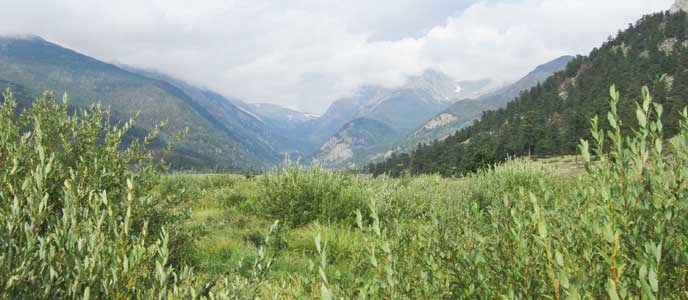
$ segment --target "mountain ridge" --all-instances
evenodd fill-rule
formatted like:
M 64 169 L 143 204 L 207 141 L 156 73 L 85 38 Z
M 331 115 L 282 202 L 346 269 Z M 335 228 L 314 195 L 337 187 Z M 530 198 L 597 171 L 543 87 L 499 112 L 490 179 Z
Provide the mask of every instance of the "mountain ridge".
M 663 117 L 665 136 L 671 136 L 678 131 L 680 118 L 677 113 L 688 105 L 688 68 L 685 63 L 688 59 L 688 15 L 684 10 L 673 13 L 667 11 L 645 16 L 611 39 L 591 51 L 589 55 L 576 57 L 564 70 L 555 74 L 542 83 L 524 93 L 504 108 L 487 112 L 476 122 L 441 141 L 419 146 L 411 153 L 394 155 L 382 163 L 370 165 L 368 169 L 375 174 L 387 173 L 396 176 L 407 171 L 412 174 L 429 173 L 439 173 L 446 176 L 459 176 L 494 164 L 515 156 L 553 156 L 577 153 L 579 139 L 590 139 L 589 122 L 596 115 L 605 116 L 609 108 L 609 86 L 614 85 L 628 100 L 619 104 L 618 113 L 624 121 L 624 131 L 636 125 L 634 100 L 639 96 L 640 87 L 648 86 L 652 92 L 656 102 L 663 105 L 665 113 Z M 603 122 L 602 129 L 609 128 Z
M 170 159 L 179 168 L 225 168 L 230 169 L 245 168 L 251 165 L 266 166 L 279 162 L 279 158 L 273 151 L 270 145 L 241 134 L 212 114 L 216 107 L 208 107 L 201 104 L 177 87 L 169 82 L 140 75 L 37 37 L 21 38 L 3 36 L 0 40 L 0 80 L 25 87 L 27 93 L 35 97 L 45 90 L 53 90 L 58 94 L 66 93 L 70 95 L 70 103 L 77 107 L 83 107 L 96 103 L 110 107 L 114 115 L 122 119 L 126 119 L 141 111 L 137 125 L 138 131 L 151 129 L 164 120 L 173 119 L 162 133 L 161 140 L 167 140 L 186 127 L 190 127 L 191 131 Z
M 384 145 L 390 144 L 408 134 L 428 120 L 457 101 L 461 101 L 462 95 L 471 94 L 482 94 L 492 89 L 493 81 L 489 80 L 480 80 L 466 84 L 467 88 L 461 92 L 458 82 L 444 73 L 429 69 L 418 76 L 410 76 L 405 84 L 396 89 L 387 89 L 378 87 L 364 86 L 355 93 L 353 97 L 337 101 L 331 107 L 344 106 L 341 122 L 349 118 L 348 122 L 342 124 L 335 133 L 320 144 L 320 150 L 313 155 L 313 161 L 335 167 L 340 164 L 355 168 L 357 161 L 370 151 Z M 364 133 L 378 131 L 379 125 L 371 123 L 366 123 L 358 126 L 369 125 L 373 127 L 367 130 L 362 129 L 351 133 L 347 124 L 359 118 L 375 120 L 394 130 L 394 134 L 389 137 L 381 135 L 376 143 L 369 143 L 362 147 L 355 145 L 346 145 L 347 154 L 345 159 L 338 159 L 342 156 L 327 152 L 338 150 L 333 148 L 325 146 L 344 131 L 354 135 L 358 132 Z M 334 109 L 330 109 L 323 117 L 323 122 L 328 122 L 327 117 L 333 114 Z M 340 148 L 345 147 L 346 141 L 339 143 Z M 334 160 L 328 158 L 338 157 Z

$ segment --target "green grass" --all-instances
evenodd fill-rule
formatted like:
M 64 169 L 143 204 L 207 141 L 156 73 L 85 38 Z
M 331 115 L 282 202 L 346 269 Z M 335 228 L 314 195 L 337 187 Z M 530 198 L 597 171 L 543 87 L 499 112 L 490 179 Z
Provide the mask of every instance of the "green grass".
M 369 177 L 289 164 L 257 177 L 223 174 L 172 174 L 163 176 L 144 151 L 118 152 L 123 130 L 102 128 L 102 111 L 96 110 L 85 124 L 67 116 L 67 109 L 47 97 L 17 121 L 12 106 L 0 107 L 0 162 L 10 167 L 0 169 L 0 222 L 4 234 L 0 234 L 0 298 L 173 298 L 250 299 L 254 298 L 395 299 L 688 299 L 688 157 L 688 111 L 682 111 L 682 133 L 668 140 L 662 137 L 661 106 L 653 105 L 647 90 L 636 111 L 639 127 L 623 137 L 616 109 L 619 94 L 612 88 L 612 111 L 607 115 L 610 130 L 601 131 L 598 117 L 592 121 L 591 141 L 581 141 L 580 173 L 561 172 L 561 166 L 575 164 L 576 158 L 534 160 L 517 159 L 456 179 L 427 175 L 394 179 Z
M 269 278 L 276 282 L 289 281 L 298 276 L 309 277 L 316 271 L 321 259 L 314 243 L 316 236 L 320 236 L 323 244 L 327 244 L 327 275 L 346 285 L 353 285 L 358 277 L 370 278 L 375 276 L 374 272 L 368 269 L 369 249 L 366 244 L 369 237 L 366 232 L 357 226 L 355 220 L 356 210 L 362 211 L 364 224 L 372 224 L 373 220 L 368 215 L 369 205 L 373 205 L 384 223 L 390 225 L 405 219 L 427 229 L 431 228 L 434 212 L 454 211 L 458 202 L 491 201 L 507 193 L 517 192 L 518 188 L 537 185 L 539 180 L 552 176 L 548 182 L 572 183 L 571 177 L 554 173 L 546 165 L 535 162 L 515 161 L 507 166 L 462 179 L 447 179 L 434 176 L 408 177 L 397 179 L 376 179 L 359 177 L 355 175 L 335 175 L 329 171 L 316 169 L 288 168 L 278 172 L 251 178 L 239 175 L 217 174 L 179 174 L 166 176 L 165 183 L 172 193 L 175 189 L 185 196 L 185 202 L 190 204 L 193 212 L 187 225 L 191 228 L 201 226 L 205 232 L 196 242 L 193 251 L 193 266 L 202 277 L 224 274 L 233 270 L 246 274 L 256 258 L 256 254 L 269 228 L 277 218 L 266 216 L 254 202 L 265 201 L 257 197 L 272 197 L 273 201 L 294 197 L 280 191 L 286 187 L 274 187 L 274 181 L 293 180 L 288 184 L 303 185 L 318 185 L 330 188 L 333 182 L 319 177 L 323 175 L 332 176 L 339 183 L 348 183 L 344 190 L 329 201 L 336 202 L 354 202 L 353 206 L 344 217 L 333 221 L 324 214 L 312 221 L 297 225 L 283 224 L 280 238 L 282 244 L 265 246 L 277 253 Z M 289 213 L 301 214 L 297 211 L 284 211 L 285 217 Z M 352 193 L 360 198 L 351 198 Z M 301 197 L 308 191 L 301 191 Z M 338 203 L 348 207 L 346 203 Z

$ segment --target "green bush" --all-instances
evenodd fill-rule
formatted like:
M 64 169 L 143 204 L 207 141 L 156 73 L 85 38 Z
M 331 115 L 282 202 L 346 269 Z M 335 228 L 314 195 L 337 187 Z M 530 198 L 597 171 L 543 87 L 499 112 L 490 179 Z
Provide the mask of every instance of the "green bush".
M 688 221 L 685 217 L 688 206 L 688 111 L 683 110 L 682 132 L 668 142 L 662 138 L 662 106 L 653 103 L 647 89 L 643 89 L 643 102 L 638 104 L 636 113 L 638 126 L 630 136 L 623 136 L 616 110 L 619 94 L 612 88 L 611 111 L 607 117 L 611 130 L 604 132 L 598 129 L 597 119 L 593 122 L 594 156 L 587 141 L 580 142 L 587 173 L 574 180 L 554 180 L 539 166 L 519 160 L 462 179 L 462 185 L 440 201 L 447 201 L 437 207 L 432 221 L 404 220 L 385 222 L 373 208 L 371 225 L 361 224 L 368 253 L 367 267 L 353 276 L 376 275 L 351 284 L 320 275 L 321 296 L 387 298 L 552 299 L 682 299 L 688 297 Z M 327 263 L 322 263 L 321 269 L 328 269 Z
M 178 220 L 177 216 L 167 210 L 163 201 L 151 197 L 147 192 L 155 183 L 158 170 L 151 156 L 143 147 L 154 138 L 156 133 L 149 135 L 143 143 L 134 142 L 127 147 L 121 144 L 124 135 L 133 125 L 133 120 L 120 127 L 107 124 L 108 112 L 97 107 L 69 115 L 67 101 L 59 105 L 52 94 L 46 93 L 28 110 L 20 114 L 15 113 L 15 102 L 8 91 L 0 110 L 0 220 L 2 231 L 0 238 L 0 294 L 2 298 L 63 298 L 96 297 L 100 298 L 143 297 L 165 294 L 169 272 L 169 236 L 162 228 Z
M 274 172 L 259 176 L 259 189 L 254 209 L 261 215 L 278 220 L 292 226 L 301 226 L 316 220 L 321 222 L 336 221 L 347 221 L 353 224 L 354 216 L 353 211 L 366 208 L 366 194 L 360 179 L 353 175 L 329 171 L 317 166 L 307 168 L 287 162 L 282 168 Z
M 107 112 L 96 108 L 69 115 L 66 104 L 60 104 L 47 93 L 29 110 L 17 115 L 10 94 L 0 110 L 0 298 L 222 298 L 247 299 L 253 298 L 488 299 L 681 299 L 688 298 L 688 204 L 688 111 L 684 110 L 681 132 L 670 140 L 663 138 L 662 107 L 654 103 L 647 90 L 643 88 L 643 102 L 637 104 L 635 130 L 622 130 L 616 107 L 620 96 L 613 88 L 608 131 L 599 130 L 599 119 L 593 119 L 592 142 L 580 141 L 586 173 L 576 178 L 558 178 L 539 163 L 518 159 L 456 180 L 430 176 L 395 179 L 367 179 L 354 175 L 288 164 L 278 170 L 251 178 L 241 176 L 189 175 L 158 176 L 162 169 L 144 147 L 148 140 L 123 146 L 121 140 L 132 122 L 120 127 L 107 124 Z M 207 273 L 195 274 L 188 269 L 188 245 L 195 242 L 193 226 L 207 222 L 217 238 L 194 244 L 195 262 L 212 262 L 207 266 L 196 265 Z M 278 276 L 270 272 L 275 263 L 289 272 Z M 277 219 L 293 228 L 273 226 L 266 232 L 266 227 Z M 189 207 L 202 208 L 187 222 Z

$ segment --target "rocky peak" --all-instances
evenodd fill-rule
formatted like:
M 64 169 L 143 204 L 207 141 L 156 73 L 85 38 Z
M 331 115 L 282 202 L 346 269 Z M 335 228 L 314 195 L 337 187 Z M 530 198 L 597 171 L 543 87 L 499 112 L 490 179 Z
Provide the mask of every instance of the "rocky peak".
M 455 100 L 458 86 L 453 79 L 444 73 L 431 69 L 423 72 L 423 75 L 410 77 L 403 89 L 424 90 L 430 93 L 436 100 L 445 101 Z
M 671 10 L 673 12 L 677 12 L 681 10 L 688 12 L 688 0 L 676 0 L 676 1 L 672 7 Z

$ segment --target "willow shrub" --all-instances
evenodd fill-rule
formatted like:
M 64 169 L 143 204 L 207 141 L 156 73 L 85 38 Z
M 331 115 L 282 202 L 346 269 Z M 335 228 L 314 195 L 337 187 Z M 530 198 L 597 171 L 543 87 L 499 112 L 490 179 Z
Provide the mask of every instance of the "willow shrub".
M 253 208 L 257 213 L 266 217 L 278 220 L 290 226 L 301 226 L 317 220 L 321 222 L 342 221 L 354 224 L 354 211 L 364 209 L 367 205 L 367 190 L 361 178 L 346 173 L 329 171 L 319 166 L 314 166 L 309 168 L 286 162 L 284 166 L 277 170 L 263 175 L 257 178 L 259 189 L 255 199 Z
M 681 133 L 669 140 L 662 137 L 662 106 L 654 102 L 647 89 L 643 88 L 643 97 L 636 110 L 637 127 L 624 137 L 617 113 L 619 93 L 611 88 L 611 110 L 606 118 L 611 130 L 604 132 L 599 130 L 597 117 L 592 122 L 593 143 L 580 141 L 587 172 L 575 180 L 562 181 L 549 177 L 537 167 L 517 161 L 464 179 L 465 185 L 437 203 L 432 222 L 409 221 L 383 222 L 372 208 L 373 224 L 359 226 L 364 230 L 368 259 L 355 284 L 345 286 L 322 272 L 318 281 L 321 297 L 406 298 L 534 299 L 688 299 L 688 113 L 684 109 Z M 323 258 L 319 269 L 327 271 L 326 246 L 317 245 Z M 476 192 L 473 187 L 490 190 Z
M 177 248 L 171 248 L 167 245 L 183 241 L 178 234 L 166 234 L 187 216 L 185 212 L 175 212 L 172 203 L 148 192 L 157 184 L 160 165 L 154 163 L 152 154 L 144 149 L 159 132 L 153 132 L 142 140 L 123 145 L 125 135 L 135 122 L 130 120 L 121 126 L 110 125 L 108 111 L 95 107 L 70 114 L 66 97 L 62 104 L 50 93 L 45 93 L 28 109 L 20 113 L 10 92 L 6 92 L 0 108 L 0 298 L 145 298 L 164 295 L 170 292 L 173 260 L 180 258 L 184 245 L 176 243 Z

